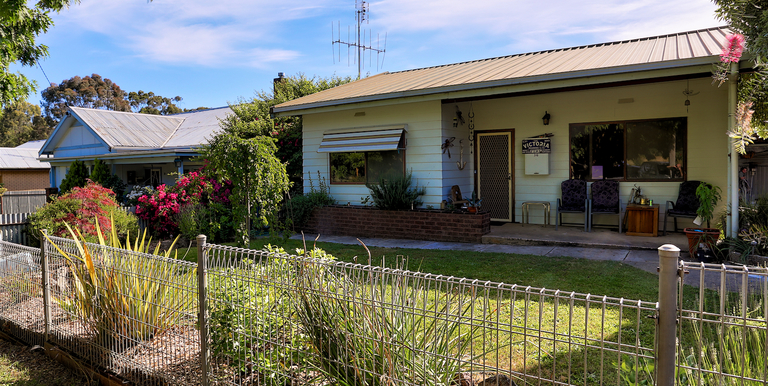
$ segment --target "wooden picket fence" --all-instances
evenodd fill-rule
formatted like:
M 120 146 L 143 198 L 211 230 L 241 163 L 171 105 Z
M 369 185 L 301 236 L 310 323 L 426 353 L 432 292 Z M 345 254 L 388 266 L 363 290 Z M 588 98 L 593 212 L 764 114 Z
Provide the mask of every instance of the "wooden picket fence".
M 0 214 L 0 239 L 17 244 L 25 245 L 29 245 L 29 236 L 26 231 L 28 216 L 32 213 L 13 213 L 9 214 Z

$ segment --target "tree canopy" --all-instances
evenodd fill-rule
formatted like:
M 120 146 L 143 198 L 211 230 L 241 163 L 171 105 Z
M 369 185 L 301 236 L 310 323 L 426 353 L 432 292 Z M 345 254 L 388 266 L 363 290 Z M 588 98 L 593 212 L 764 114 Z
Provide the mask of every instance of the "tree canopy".
M 46 32 L 53 22 L 49 14 L 53 11 L 59 11 L 65 7 L 79 0 L 38 0 L 32 7 L 30 2 L 23 0 L 3 0 L 0 4 L 0 35 L 2 39 L 0 46 L 0 103 L 4 107 L 10 103 L 25 99 L 29 93 L 35 90 L 37 84 L 20 73 L 10 73 L 10 65 L 17 62 L 24 66 L 34 66 L 40 59 L 49 55 L 47 46 L 36 43 L 36 39 L 39 34 Z
M 250 238 L 251 221 L 255 209 L 255 217 L 261 226 L 274 225 L 279 205 L 290 184 L 286 172 L 285 165 L 274 155 L 277 150 L 275 139 L 265 136 L 254 136 L 250 138 L 244 138 L 226 129 L 212 139 L 201 151 L 202 155 L 209 162 L 205 169 L 213 174 L 221 181 L 231 181 L 233 187 L 230 199 L 236 219 L 241 219 L 237 230 L 239 244 L 244 247 L 249 246 Z
M 727 134 L 733 139 L 737 150 L 741 153 L 746 152 L 746 146 L 758 138 L 768 139 L 768 127 L 765 122 L 768 117 L 768 0 L 713 0 L 717 6 L 716 16 L 727 23 L 736 35 L 729 37 L 728 45 L 721 56 L 721 62 L 715 67 L 714 78 L 722 84 L 727 77 L 729 65 L 739 61 L 745 48 L 751 57 L 754 71 L 749 74 L 741 74 L 739 81 L 739 103 L 736 111 L 732 113 L 737 117 L 737 127 Z
M 241 99 L 238 104 L 230 106 L 234 112 L 224 120 L 223 125 L 230 132 L 242 138 L 252 138 L 256 136 L 268 136 L 275 139 L 277 147 L 276 155 L 280 161 L 286 164 L 287 173 L 295 188 L 300 190 L 302 186 L 303 163 L 302 154 L 302 116 L 271 118 L 269 109 L 278 104 L 338 86 L 352 81 L 351 77 L 309 78 L 300 73 L 294 76 L 285 77 L 274 83 L 272 90 L 264 90 L 257 92 L 255 97 L 250 100 Z
M 87 167 L 83 161 L 76 160 L 72 162 L 68 171 L 61 183 L 59 189 L 60 194 L 64 194 L 70 191 L 75 187 L 82 187 L 86 186 L 89 173 Z
M 0 118 L 0 147 L 15 147 L 29 141 L 44 139 L 48 138 L 53 128 L 53 122 L 41 115 L 41 110 L 39 106 L 23 101 L 20 101 L 6 106 L 2 111 L 2 115 Z
M 43 103 L 42 104 L 46 117 L 59 121 L 65 114 L 68 106 L 72 106 L 119 111 L 134 112 L 159 115 L 175 114 L 191 110 L 180 108 L 175 104 L 183 100 L 180 96 L 170 98 L 157 95 L 153 92 L 146 92 L 141 90 L 137 92 L 126 92 L 111 80 L 96 74 L 83 77 L 77 76 L 64 80 L 59 84 L 52 83 L 47 89 L 42 92 Z
M 103 78 L 97 74 L 83 77 L 77 76 L 64 80 L 59 84 L 52 83 L 49 87 L 42 92 L 43 101 L 42 106 L 47 116 L 58 121 L 65 116 L 68 106 L 102 109 L 117 111 L 131 111 L 131 106 L 127 98 L 128 94 L 108 78 Z

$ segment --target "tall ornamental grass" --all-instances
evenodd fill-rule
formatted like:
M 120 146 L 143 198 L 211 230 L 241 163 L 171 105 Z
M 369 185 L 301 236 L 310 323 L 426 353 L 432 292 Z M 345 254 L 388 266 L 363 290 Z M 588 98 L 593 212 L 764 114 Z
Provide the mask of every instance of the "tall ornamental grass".
M 475 300 L 474 296 L 459 291 L 430 289 L 430 282 L 405 271 L 383 273 L 375 270 L 365 273 L 366 277 L 350 277 L 354 273 L 333 272 L 308 264 L 301 269 L 298 290 L 298 315 L 310 343 L 311 351 L 307 361 L 332 384 L 344 386 L 381 386 L 394 384 L 449 385 L 459 373 L 469 370 L 472 358 L 468 347 L 481 331 L 478 321 L 469 319 L 469 313 Z
M 76 245 L 76 253 L 65 252 L 56 243 L 52 243 L 65 260 L 72 276 L 71 293 L 64 294 L 57 300 L 61 307 L 80 318 L 95 336 L 98 344 L 109 349 L 118 350 L 148 339 L 181 323 L 185 313 L 195 307 L 193 292 L 184 290 L 183 286 L 195 283 L 196 271 L 180 265 L 170 255 L 172 248 L 161 256 L 157 247 L 151 257 L 144 253 L 149 249 L 144 237 L 135 239 L 132 244 L 129 235 L 124 246 L 120 242 L 113 226 L 109 240 L 105 240 L 97 221 L 98 245 L 86 243 L 81 232 L 66 225 Z

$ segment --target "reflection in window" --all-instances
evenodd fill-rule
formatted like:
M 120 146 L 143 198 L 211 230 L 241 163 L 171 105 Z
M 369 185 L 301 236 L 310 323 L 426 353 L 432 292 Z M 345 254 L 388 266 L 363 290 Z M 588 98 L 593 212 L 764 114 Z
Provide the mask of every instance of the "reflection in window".
M 377 182 L 382 176 L 393 175 L 402 175 L 404 172 L 404 150 L 397 151 L 380 151 L 353 153 L 330 153 L 331 177 L 331 183 L 340 183 L 363 184 L 369 182 Z
M 685 118 L 673 118 L 654 120 L 604 123 L 598 124 L 570 124 L 570 166 L 572 178 L 591 180 L 603 179 L 634 180 L 683 179 L 685 167 L 685 135 L 687 123 Z

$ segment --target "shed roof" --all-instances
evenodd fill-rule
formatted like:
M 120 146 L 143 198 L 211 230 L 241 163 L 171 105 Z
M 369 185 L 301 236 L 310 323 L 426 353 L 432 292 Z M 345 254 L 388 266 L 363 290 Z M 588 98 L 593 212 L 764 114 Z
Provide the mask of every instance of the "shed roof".
M 574 78 L 612 73 L 616 73 L 687 66 L 712 63 L 712 57 L 720 54 L 730 31 L 726 26 L 652 37 L 513 55 L 390 73 L 386 72 L 280 104 L 274 107 L 274 112 L 288 112 L 318 107 L 396 98 L 510 85 L 547 80 Z
M 36 148 L 30 148 L 20 147 L 10 148 L 0 147 L 0 169 L 50 169 L 50 164 L 46 162 L 37 161 L 39 146 Z

